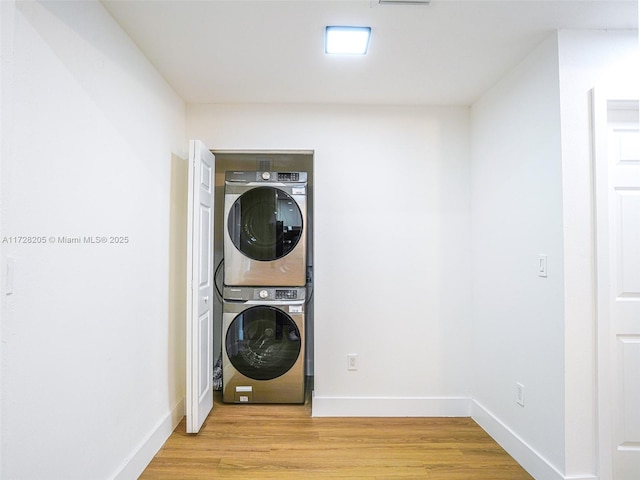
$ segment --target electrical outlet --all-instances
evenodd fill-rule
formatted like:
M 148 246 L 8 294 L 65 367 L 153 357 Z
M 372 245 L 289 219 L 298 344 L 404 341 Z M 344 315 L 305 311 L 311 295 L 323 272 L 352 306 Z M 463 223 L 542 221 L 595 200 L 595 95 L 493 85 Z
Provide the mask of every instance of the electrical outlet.
M 522 407 L 524 407 L 525 403 L 523 402 L 525 401 L 524 396 L 524 390 L 525 386 L 520 383 L 516 383 L 516 403 Z
M 353 371 L 359 370 L 358 369 L 358 358 L 357 354 L 348 354 L 347 357 L 347 369 Z

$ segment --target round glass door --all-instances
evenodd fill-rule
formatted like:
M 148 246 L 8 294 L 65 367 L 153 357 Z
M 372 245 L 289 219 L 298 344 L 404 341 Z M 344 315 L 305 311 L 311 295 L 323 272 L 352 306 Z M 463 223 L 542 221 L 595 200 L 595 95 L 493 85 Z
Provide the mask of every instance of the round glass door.
M 229 213 L 228 226 L 228 232 L 235 247 L 252 260 L 271 261 L 286 256 L 298 243 L 302 235 L 303 221 L 301 211 L 292 197 L 282 190 L 272 187 L 258 187 L 243 194 L 234 202 Z
M 293 320 L 281 310 L 266 306 L 258 306 L 247 309 L 233 320 L 227 332 L 225 342 L 227 355 L 230 361 L 237 371 L 250 378 L 258 380 L 269 380 L 279 377 L 291 369 L 297 360 L 302 347 L 300 332 Z

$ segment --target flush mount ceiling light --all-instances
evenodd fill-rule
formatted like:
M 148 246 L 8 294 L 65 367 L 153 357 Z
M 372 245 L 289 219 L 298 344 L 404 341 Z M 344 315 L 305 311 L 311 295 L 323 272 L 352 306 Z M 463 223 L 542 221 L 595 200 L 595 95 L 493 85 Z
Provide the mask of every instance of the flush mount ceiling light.
M 371 27 L 341 26 L 327 26 L 325 30 L 325 53 L 330 54 L 363 55 L 367 53 L 371 31 Z

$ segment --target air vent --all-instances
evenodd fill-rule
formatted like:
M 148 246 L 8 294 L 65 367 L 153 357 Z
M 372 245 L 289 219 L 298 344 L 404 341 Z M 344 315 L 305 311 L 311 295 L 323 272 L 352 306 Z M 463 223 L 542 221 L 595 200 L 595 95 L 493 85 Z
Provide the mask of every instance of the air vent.
M 267 172 L 272 170 L 273 160 L 272 158 L 266 157 L 259 157 L 257 160 L 257 170 L 259 171 L 263 171 Z
M 382 5 L 430 5 L 431 1 L 432 0 L 379 0 L 379 4 Z

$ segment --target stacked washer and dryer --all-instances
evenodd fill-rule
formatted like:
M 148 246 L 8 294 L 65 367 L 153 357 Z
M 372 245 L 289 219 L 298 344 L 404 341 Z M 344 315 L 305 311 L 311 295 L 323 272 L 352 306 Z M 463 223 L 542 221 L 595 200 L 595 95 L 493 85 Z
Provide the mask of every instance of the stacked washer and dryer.
M 303 403 L 305 394 L 305 305 L 307 273 L 306 219 L 307 215 L 307 172 L 230 171 L 225 173 L 224 232 L 224 274 L 222 336 L 223 401 L 233 403 Z

